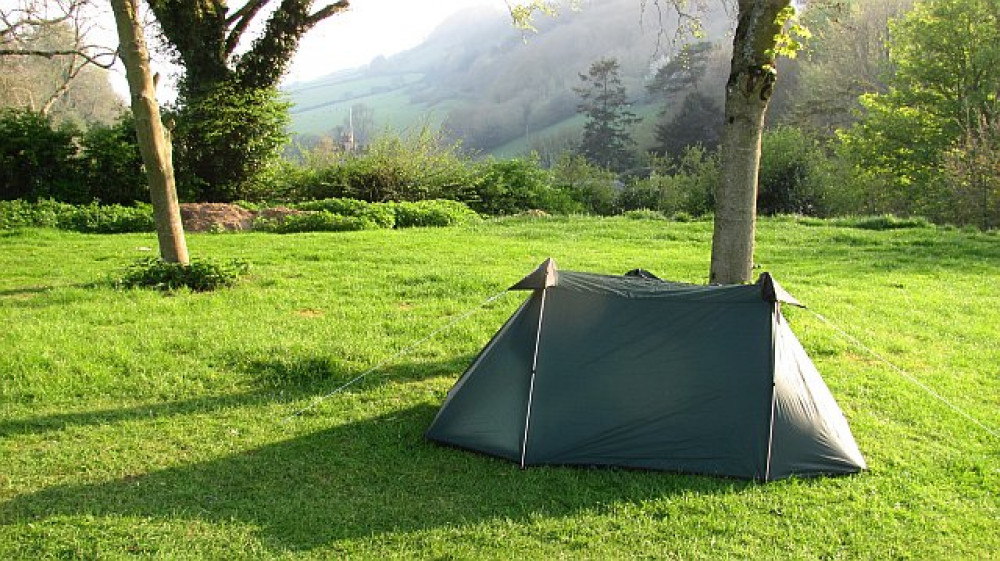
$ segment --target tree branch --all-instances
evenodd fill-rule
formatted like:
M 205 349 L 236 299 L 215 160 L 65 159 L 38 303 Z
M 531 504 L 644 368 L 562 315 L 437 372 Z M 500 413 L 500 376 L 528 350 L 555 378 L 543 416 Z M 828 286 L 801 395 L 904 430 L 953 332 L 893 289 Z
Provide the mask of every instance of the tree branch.
M 327 5 L 315 12 L 310 13 L 312 0 L 282 0 L 281 4 L 270 17 L 264 31 L 255 41 L 251 49 L 239 58 L 236 70 L 237 78 L 245 87 L 256 88 L 273 87 L 283 75 L 292 55 L 295 51 L 303 34 L 319 22 L 348 8 L 349 0 L 341 0 Z
M 79 56 L 85 59 L 88 63 L 104 69 L 110 69 L 117 60 L 118 56 L 117 51 L 111 51 L 95 55 L 90 55 L 85 52 L 71 49 L 67 50 L 49 50 L 27 49 L 0 49 L 0 57 L 5 56 L 36 56 L 51 59 L 61 56 Z M 110 56 L 113 59 L 109 62 L 103 62 L 99 60 Z
M 227 57 L 233 53 L 238 45 L 240 39 L 250 24 L 262 8 L 268 4 L 271 0 L 249 0 L 245 5 L 232 15 L 227 17 L 225 22 L 227 26 L 233 26 L 226 40 L 225 49 L 225 53 Z
M 328 5 L 314 13 L 307 18 L 307 29 L 310 28 L 321 21 L 349 8 L 349 0 L 339 0 L 338 2 Z

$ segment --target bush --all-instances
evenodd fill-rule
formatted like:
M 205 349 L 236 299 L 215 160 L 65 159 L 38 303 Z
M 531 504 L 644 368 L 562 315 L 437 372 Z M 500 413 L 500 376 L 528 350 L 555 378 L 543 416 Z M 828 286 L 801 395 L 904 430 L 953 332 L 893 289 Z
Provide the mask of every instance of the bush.
M 509 215 L 532 209 L 538 209 L 556 213 L 570 213 L 580 210 L 580 206 L 565 191 L 552 187 L 550 174 L 540 167 L 536 161 L 523 159 L 512 159 L 499 161 L 490 161 L 482 165 L 472 194 L 466 201 L 472 209 L 483 214 L 498 215 Z
M 665 220 L 666 218 L 664 214 L 658 211 L 643 208 L 645 209 L 632 210 L 624 212 L 624 217 L 635 220 Z
M 204 259 L 194 259 L 187 265 L 167 262 L 157 257 L 149 257 L 138 260 L 127 267 L 122 275 L 111 283 L 118 289 L 139 288 L 149 288 L 161 290 L 173 290 L 185 288 L 195 291 L 209 291 L 234 285 L 240 277 L 248 272 L 250 267 L 248 262 L 241 260 L 229 260 L 217 262 Z
M 151 205 L 143 203 L 133 207 L 127 207 L 120 205 L 112 205 L 102 206 L 95 203 L 87 205 L 66 208 L 58 217 L 57 228 L 85 233 L 117 233 L 150 232 L 155 231 L 155 224 Z
M 80 206 L 76 206 L 51 200 L 44 200 L 33 203 L 18 200 L 0 202 L 0 229 L 8 229 L 26 227 L 48 227 L 87 233 L 114 233 L 151 232 L 155 230 L 152 208 L 150 204 L 139 204 L 133 207 L 118 205 L 101 206 L 95 203 Z
M 396 213 L 392 206 L 384 204 L 373 204 L 360 200 L 345 198 L 332 198 L 315 201 L 310 201 L 294 205 L 297 209 L 309 211 L 323 211 L 338 215 L 356 217 L 370 221 L 380 228 L 393 228 L 396 224 Z
M 294 180 L 298 183 L 289 190 L 289 196 L 296 199 L 322 199 L 332 197 L 347 197 L 372 202 L 397 201 L 414 201 L 439 198 L 460 198 L 473 179 L 472 169 L 460 155 L 458 144 L 446 142 L 440 132 L 425 127 L 415 134 L 403 135 L 387 131 L 376 137 L 363 153 L 355 154 L 338 153 L 327 147 L 317 147 L 305 154 L 303 166 L 307 170 Z
M 615 212 L 616 199 L 618 195 L 616 184 L 617 179 L 614 173 L 591 164 L 582 156 L 563 152 L 559 157 L 552 169 L 553 182 L 556 187 L 564 191 L 586 212 L 601 215 L 609 215 Z
M 660 209 L 662 184 L 661 177 L 655 174 L 647 178 L 634 181 L 625 186 L 623 190 L 618 194 L 615 204 L 618 211 L 627 213 L 632 211 L 656 209 Z
M 90 201 L 75 164 L 77 130 L 69 125 L 54 128 L 49 119 L 31 111 L 5 109 L 0 112 L 0 200 L 26 199 L 31 200 L 52 197 L 62 201 L 82 203 Z
M 149 202 L 150 198 L 147 178 L 143 170 L 143 162 L 138 146 L 134 122 L 131 115 L 127 114 L 111 127 L 93 126 L 80 139 L 81 147 L 79 161 L 87 188 L 86 203 L 95 199 L 105 204 L 130 205 L 137 201 Z
M 799 129 L 792 127 L 782 127 L 764 132 L 760 167 L 758 209 L 762 215 L 787 214 L 799 214 L 821 216 L 826 214 L 826 205 L 820 171 L 826 157 L 821 149 Z
M 59 227 L 60 218 L 64 213 L 73 212 L 74 206 L 48 199 L 33 203 L 22 200 L 0 201 L 0 230 L 5 230 L 30 227 L 53 228 Z
M 701 216 L 714 211 L 714 190 L 720 176 L 718 157 L 697 145 L 686 149 L 676 162 L 667 160 L 647 178 L 637 180 L 629 184 L 620 192 L 615 205 L 621 211 L 637 210 L 645 208 L 659 211 L 666 215 L 685 213 L 694 216 Z
M 290 214 L 279 220 L 258 219 L 255 223 L 254 228 L 260 230 L 268 231 L 276 233 L 293 233 L 327 231 L 336 232 L 378 229 L 379 225 L 366 218 L 354 216 L 345 216 L 325 211 L 309 211 L 299 214 Z
M 416 227 L 443 227 L 457 225 L 479 218 L 477 213 L 461 202 L 449 200 L 428 200 L 430 201 L 391 203 L 391 207 L 395 214 L 395 224 L 397 228 Z

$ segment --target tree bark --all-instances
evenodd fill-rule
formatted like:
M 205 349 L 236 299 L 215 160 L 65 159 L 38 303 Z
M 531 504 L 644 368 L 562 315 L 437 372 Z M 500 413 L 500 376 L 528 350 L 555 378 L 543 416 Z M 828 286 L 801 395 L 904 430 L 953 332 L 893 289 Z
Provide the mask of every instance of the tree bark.
M 137 0 L 110 0 L 116 21 L 122 59 L 125 66 L 131 97 L 131 106 L 135 122 L 140 150 L 148 178 L 161 258 L 169 262 L 187 264 L 189 260 L 176 191 L 169 143 L 161 120 L 142 27 L 138 20 Z
M 716 209 L 711 257 L 710 282 L 720 284 L 739 284 L 751 281 L 753 262 L 758 176 L 764 118 L 776 78 L 774 49 L 781 27 L 776 21 L 780 13 L 789 6 L 791 0 L 739 0 L 739 19 L 733 42 L 732 64 L 726 92 L 725 119 L 721 145 L 722 177 L 716 189 Z

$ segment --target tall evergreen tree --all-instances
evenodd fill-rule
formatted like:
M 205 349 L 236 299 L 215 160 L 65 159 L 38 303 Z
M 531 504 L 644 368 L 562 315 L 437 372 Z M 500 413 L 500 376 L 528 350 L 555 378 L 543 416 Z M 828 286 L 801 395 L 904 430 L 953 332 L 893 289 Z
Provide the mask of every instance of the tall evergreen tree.
M 619 172 L 627 170 L 633 162 L 634 158 L 631 149 L 635 142 L 631 134 L 631 128 L 641 120 L 632 112 L 620 77 L 618 60 L 614 58 L 605 58 L 594 62 L 590 67 L 587 74 L 580 74 L 582 84 L 573 90 L 582 98 L 577 110 L 586 116 L 587 120 L 584 129 L 579 151 L 589 161 L 604 168 Z

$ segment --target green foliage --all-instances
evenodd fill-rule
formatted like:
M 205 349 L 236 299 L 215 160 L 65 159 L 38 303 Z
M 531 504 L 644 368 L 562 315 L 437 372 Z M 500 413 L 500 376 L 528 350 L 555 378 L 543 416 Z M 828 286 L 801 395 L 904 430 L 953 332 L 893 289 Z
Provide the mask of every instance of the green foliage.
M 386 204 L 372 204 L 361 200 L 345 198 L 332 198 L 295 204 L 295 208 L 308 211 L 323 211 L 337 215 L 359 218 L 371 223 L 377 228 L 391 228 L 396 226 L 396 214 L 394 206 Z
M 551 180 L 554 186 L 568 193 L 583 212 L 601 215 L 612 215 L 615 211 L 615 204 L 618 193 L 616 186 L 617 179 L 614 173 L 589 163 L 585 157 L 567 152 L 563 152 L 558 158 L 551 170 Z
M 623 217 L 634 220 L 666 220 L 666 216 L 661 212 L 647 208 L 642 208 L 635 210 L 630 210 L 623 213 Z
M 276 164 L 282 147 L 287 141 L 288 103 L 282 100 L 278 91 L 272 88 L 246 89 L 229 82 L 220 82 L 206 93 L 185 99 L 184 104 L 176 114 L 176 127 L 173 133 L 173 148 L 178 190 L 185 197 L 200 201 L 217 202 L 261 198 L 261 183 L 268 169 Z
M 553 187 L 549 172 L 541 168 L 535 160 L 517 158 L 508 160 L 491 160 L 481 166 L 472 196 L 467 199 L 469 206 L 479 213 L 494 215 L 509 215 L 533 209 L 537 209 L 559 213 L 571 212 L 579 208 L 567 192 Z
M 472 171 L 459 152 L 460 144 L 446 141 L 441 133 L 427 126 L 414 133 L 406 134 L 387 131 L 376 137 L 363 152 L 356 154 L 329 152 L 324 156 L 316 149 L 307 154 L 303 166 L 306 170 L 287 191 L 295 199 L 323 199 L 333 197 L 347 197 L 372 202 L 395 201 L 411 201 L 439 198 L 457 198 L 472 180 Z
M 409 202 L 370 203 L 353 199 L 333 198 L 296 204 L 295 208 L 306 212 L 284 216 L 279 219 L 259 218 L 255 221 L 254 229 L 279 233 L 289 233 L 319 231 L 350 231 L 393 228 L 426 227 L 443 227 L 459 225 L 478 218 L 477 214 L 463 203 L 451 200 L 429 200 Z
M 2 109 L 0 113 L 0 200 L 26 199 L 33 200 L 50 197 L 69 202 L 89 202 L 79 182 L 74 180 L 76 169 L 73 159 L 77 151 L 74 141 L 79 131 L 71 125 L 56 126 L 47 118 L 27 110 Z
M 396 228 L 421 227 L 441 227 L 461 225 L 477 219 L 479 215 L 462 202 L 449 200 L 425 200 L 427 201 L 387 203 L 387 207 L 394 212 Z M 381 205 L 372 205 L 377 207 Z
M 172 291 L 184 288 L 199 292 L 204 292 L 232 286 L 244 275 L 249 272 L 250 266 L 248 261 L 236 259 L 225 260 L 193 259 L 187 265 L 167 262 L 157 257 L 150 257 L 137 260 L 128 266 L 120 276 L 111 282 L 118 289 L 143 288 Z
M 668 216 L 678 212 L 683 212 L 695 216 L 701 216 L 714 211 L 714 193 L 716 185 L 719 180 L 720 168 L 717 155 L 696 145 L 686 148 L 678 160 L 658 160 L 654 162 L 654 172 L 647 178 L 635 180 L 626 186 L 618 196 L 617 206 L 620 211 L 647 209 L 656 210 Z
M 951 218 L 951 210 L 962 199 L 949 185 L 943 173 L 945 155 L 984 119 L 989 123 L 998 118 L 997 86 L 1000 82 L 1000 16 L 994 0 L 938 0 L 917 2 L 913 10 L 892 26 L 891 59 L 895 69 L 888 93 L 863 96 L 861 101 L 866 111 L 863 120 L 841 136 L 859 180 L 877 212 L 924 215 L 939 221 Z
M 785 126 L 765 131 L 762 141 L 757 207 L 759 212 L 764 215 L 785 214 L 826 215 L 825 186 L 821 184 L 823 168 L 826 160 L 822 149 L 797 128 Z
M 44 199 L 33 203 L 18 199 L 9 201 L 0 201 L 0 230 L 5 230 L 34 227 L 39 228 L 57 228 L 60 223 L 60 217 L 64 214 L 73 210 L 72 204 L 62 203 L 49 199 Z
M 305 212 L 300 214 L 290 214 L 278 220 L 256 219 L 253 229 L 278 233 L 292 233 L 325 231 L 334 232 L 367 230 L 380 228 L 375 222 L 358 216 L 346 216 L 321 210 Z
M 142 203 L 129 207 L 118 205 L 99 205 L 95 203 L 84 205 L 73 205 L 48 199 L 33 203 L 20 200 L 10 201 L 0 201 L 0 230 L 29 227 L 57 228 L 85 233 L 115 233 L 148 232 L 155 231 L 151 205 Z
M 58 222 L 58 228 L 85 233 L 100 233 L 105 234 L 155 231 L 155 227 L 151 205 L 144 203 L 138 203 L 134 206 L 128 207 L 120 205 L 99 205 L 95 202 L 87 205 L 75 206 L 60 214 Z
M 79 157 L 87 187 L 88 200 L 95 199 L 102 203 L 129 205 L 137 201 L 149 202 L 150 198 L 148 184 L 144 171 L 141 154 L 138 147 L 135 127 L 131 114 L 125 114 L 112 126 L 94 126 L 87 130 L 80 139 L 80 153 Z

